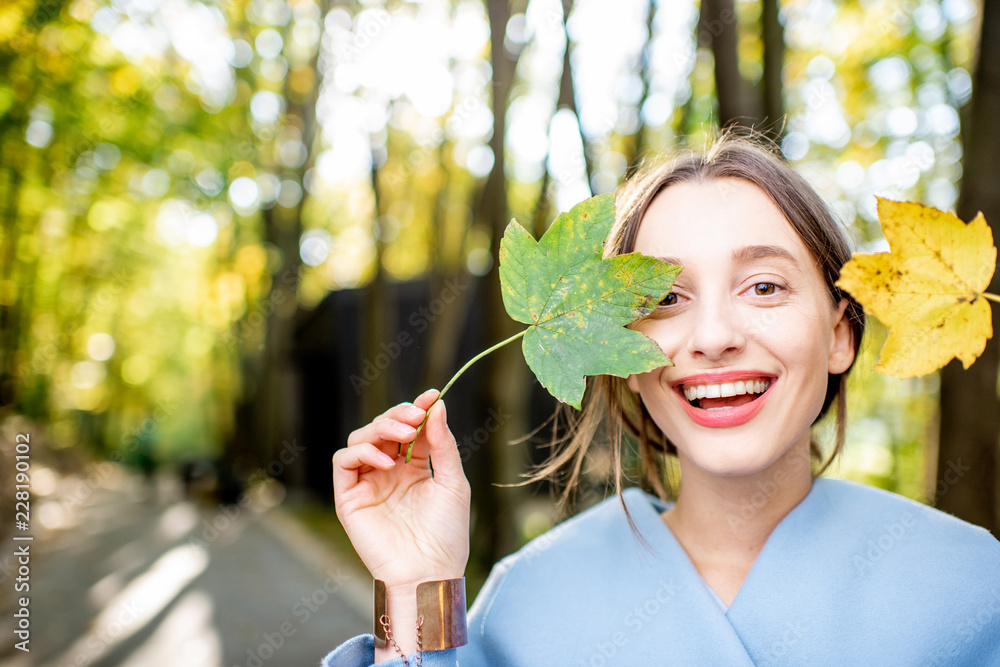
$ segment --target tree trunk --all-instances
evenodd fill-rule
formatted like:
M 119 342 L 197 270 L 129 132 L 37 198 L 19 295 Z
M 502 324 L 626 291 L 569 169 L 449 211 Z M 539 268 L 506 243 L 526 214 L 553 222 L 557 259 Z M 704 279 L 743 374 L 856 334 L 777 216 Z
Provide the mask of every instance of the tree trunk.
M 1000 445 L 1000 401 L 997 394 L 997 377 L 1000 358 L 1000 309 L 993 304 L 993 335 L 981 357 L 966 371 L 955 361 L 945 367 L 941 374 L 940 435 L 936 496 L 936 504 L 940 509 L 990 530 L 996 536 L 1000 536 L 1000 511 L 998 507 L 998 449 Z M 1000 154 L 1000 126 L 996 121 L 996 110 L 1000 108 L 1000 3 L 984 2 L 977 64 L 973 82 L 973 96 L 963 120 L 962 134 L 964 147 L 963 174 L 957 210 L 959 217 L 969 222 L 980 210 L 992 225 L 994 238 L 1000 237 L 1000 164 L 995 157 Z M 1000 273 L 994 273 L 990 292 L 1000 293 Z
M 566 25 L 573 6 L 573 0 L 563 0 L 563 30 L 565 37 L 565 44 L 556 110 L 567 109 L 573 112 L 579 124 L 572 65 L 570 37 Z M 547 230 L 551 205 L 548 191 L 551 183 L 551 175 L 548 165 L 551 146 L 549 146 L 544 163 L 545 167 L 539 193 L 534 210 L 532 228 L 534 234 L 538 239 Z M 581 144 L 583 149 L 585 177 L 589 187 L 593 187 L 591 182 L 593 166 L 587 154 L 587 144 L 581 128 L 580 133 Z M 550 131 L 552 119 L 550 116 L 549 125 Z
M 767 135 L 780 142 L 783 132 L 783 99 L 782 76 L 784 49 L 783 27 L 779 19 L 779 9 L 778 0 L 763 0 L 761 22 L 763 49 L 763 74 L 762 78 L 763 116 Z
M 18 385 L 13 380 L 15 373 L 15 353 L 20 341 L 20 321 L 23 304 L 23 295 L 18 293 L 14 302 L 0 308 L 0 381 L 3 391 L 0 395 L 0 406 L 8 402 L 15 404 L 19 402 L 18 392 L 14 388 Z M 20 235 L 20 230 L 17 224 L 19 212 L 20 187 L 22 175 L 20 169 L 8 169 L 8 177 L 4 194 L 3 217 L 3 237 L 0 249 L 2 256 L 2 272 L 0 278 L 14 285 L 18 264 L 16 250 Z M 12 146 L 17 144 L 4 135 L 0 136 L 9 141 Z M 9 164 L 16 164 L 16 160 L 10 160 Z
M 488 356 L 487 385 L 488 406 L 511 414 L 490 437 L 490 441 L 482 452 L 488 456 L 488 465 L 484 466 L 487 483 L 474 486 L 478 511 L 473 541 L 479 543 L 484 559 L 491 564 L 519 547 L 517 526 L 513 510 L 524 493 L 523 488 L 497 488 L 492 482 L 510 483 L 518 480 L 517 475 L 525 468 L 524 446 L 508 444 L 524 434 L 528 375 L 519 345 L 511 344 Z M 493 76 L 493 102 L 494 130 L 489 144 L 496 158 L 482 195 L 480 213 L 492 229 L 492 252 L 497 253 L 508 220 L 507 187 L 504 169 L 504 154 L 506 111 L 514 76 L 515 62 L 504 50 L 504 34 L 511 12 L 507 0 L 487 2 L 491 32 L 491 61 Z M 507 316 L 501 295 L 497 263 L 485 277 L 486 332 L 491 345 L 516 333 L 520 327 Z
M 297 300 L 297 291 L 301 266 L 299 243 L 302 231 L 301 215 L 306 194 L 304 187 L 302 197 L 294 208 L 283 209 L 276 205 L 262 212 L 263 237 L 280 251 L 282 264 L 272 275 L 270 288 L 261 305 L 261 312 L 267 317 L 264 347 L 258 354 L 241 350 L 250 357 L 243 362 L 251 394 L 247 398 L 248 405 L 237 410 L 235 434 L 226 445 L 227 458 L 235 461 L 240 454 L 248 455 L 250 461 L 266 469 L 274 461 L 281 463 L 281 475 L 295 486 L 304 482 L 304 458 L 298 455 L 297 442 L 300 437 L 301 383 L 292 352 L 296 318 L 300 315 Z M 312 164 L 316 125 L 315 110 L 318 91 L 318 52 L 307 65 L 313 69 L 312 88 L 304 94 L 292 91 L 289 76 L 285 84 L 284 97 L 288 104 L 285 125 L 296 125 L 301 132 L 302 141 L 309 151 L 309 158 L 293 173 L 301 185 L 305 172 Z M 290 462 L 277 459 L 284 449 L 295 456 Z M 325 15 L 328 2 L 320 1 L 321 12 Z M 292 171 L 282 167 L 283 174 Z
M 448 175 L 436 196 L 432 228 L 436 237 L 431 246 L 435 253 L 432 263 L 432 273 L 428 282 L 428 301 L 439 298 L 448 290 L 450 295 L 449 283 L 458 286 L 453 303 L 430 321 L 431 333 L 426 351 L 422 387 L 441 387 L 457 369 L 456 354 L 466 321 L 472 294 L 475 290 L 470 289 L 473 278 L 465 268 L 465 263 L 462 259 L 463 251 L 459 249 L 458 256 L 446 257 L 440 252 L 445 242 L 446 233 L 456 233 L 446 228 L 447 212 L 451 183 Z M 441 142 L 436 155 L 438 163 L 444 166 L 445 141 Z M 461 232 L 468 234 L 467 225 Z
M 705 40 L 710 41 L 713 56 L 717 98 L 718 102 L 718 120 L 720 128 L 734 125 L 753 126 L 758 116 L 756 105 L 747 90 L 747 85 L 739 71 L 738 50 L 737 46 L 738 34 L 737 17 L 733 0 L 702 0 L 702 14 L 700 22 L 702 33 L 699 37 L 699 43 Z
M 646 41 L 642 53 L 642 61 L 639 74 L 642 86 L 642 90 L 637 107 L 639 115 L 639 127 L 634 138 L 631 154 L 626 157 L 627 170 L 634 167 L 649 147 L 648 131 L 645 124 L 642 120 L 642 110 L 649 96 L 650 81 L 652 76 L 651 46 L 653 39 L 654 26 L 656 15 L 656 3 L 651 0 L 648 2 L 646 23 L 647 33 Z
M 23 103 L 13 105 L 4 119 L 0 120 L 0 154 L 4 159 L 0 161 L 0 165 L 7 165 L 0 193 L 0 224 L 2 228 L 0 239 L 0 280 L 9 285 L 18 285 L 19 271 L 24 268 L 17 256 L 17 248 L 22 231 L 19 225 L 21 189 L 24 165 L 15 153 L 19 150 L 25 155 L 26 149 L 23 139 L 28 120 L 26 111 L 34 96 Z M 0 306 L 0 406 L 8 404 L 18 406 L 21 398 L 21 389 L 16 366 L 16 353 L 21 341 L 22 319 L 29 316 L 24 311 L 24 286 L 19 284 L 12 303 Z M 4 70 L 5 80 L 8 73 Z
M 395 319 L 396 311 L 395 306 L 382 264 L 385 244 L 380 235 L 375 242 L 375 272 L 369 290 L 370 298 L 362 300 L 361 305 L 362 310 L 361 323 L 364 333 L 361 337 L 359 353 L 363 363 L 367 360 L 375 364 L 383 343 L 388 343 L 397 330 Z M 388 368 L 383 372 L 378 373 L 365 388 L 360 397 L 362 414 L 360 424 L 370 421 L 390 407 L 391 395 L 390 379 L 392 374 Z M 371 172 L 371 184 L 374 200 L 374 214 L 376 218 L 383 215 L 385 207 L 382 190 L 379 184 L 377 168 L 373 160 Z
M 593 178 L 594 168 L 586 137 L 583 132 L 576 100 L 571 51 L 572 46 L 569 33 L 566 27 L 570 15 L 573 9 L 574 0 L 562 0 L 563 12 L 563 30 L 565 38 L 565 47 L 563 57 L 562 75 L 561 75 L 557 109 L 567 109 L 573 112 L 580 130 L 580 135 L 583 158 L 584 175 L 589 189 L 593 191 Z

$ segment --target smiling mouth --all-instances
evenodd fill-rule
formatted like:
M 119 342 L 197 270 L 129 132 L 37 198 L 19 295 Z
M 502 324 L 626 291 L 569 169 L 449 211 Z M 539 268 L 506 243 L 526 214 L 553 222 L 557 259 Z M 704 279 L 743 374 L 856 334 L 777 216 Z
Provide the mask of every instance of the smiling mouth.
M 751 403 L 759 398 L 771 386 L 771 379 L 766 377 L 715 384 L 683 385 L 678 388 L 692 407 L 710 411 L 730 410 Z

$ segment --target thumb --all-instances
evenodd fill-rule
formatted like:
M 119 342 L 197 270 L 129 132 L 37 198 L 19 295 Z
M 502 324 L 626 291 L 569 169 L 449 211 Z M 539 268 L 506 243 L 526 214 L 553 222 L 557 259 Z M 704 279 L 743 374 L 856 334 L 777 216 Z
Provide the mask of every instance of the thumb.
M 464 472 L 456 441 L 447 424 L 447 411 L 443 400 L 438 400 L 432 408 L 427 420 L 427 439 L 436 481 L 451 486 L 464 477 Z

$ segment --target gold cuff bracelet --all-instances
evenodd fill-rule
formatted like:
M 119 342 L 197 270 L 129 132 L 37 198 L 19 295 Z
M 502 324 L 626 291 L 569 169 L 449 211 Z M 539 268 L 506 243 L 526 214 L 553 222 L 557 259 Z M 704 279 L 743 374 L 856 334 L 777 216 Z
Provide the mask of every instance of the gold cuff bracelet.
M 450 649 L 467 644 L 466 604 L 465 593 L 465 578 L 421 582 L 416 588 L 418 619 L 423 616 L 422 633 L 423 650 L 429 651 Z M 386 613 L 386 588 L 383 580 L 374 579 L 374 625 L 375 647 L 383 648 L 387 645 L 384 627 L 379 623 L 379 619 Z

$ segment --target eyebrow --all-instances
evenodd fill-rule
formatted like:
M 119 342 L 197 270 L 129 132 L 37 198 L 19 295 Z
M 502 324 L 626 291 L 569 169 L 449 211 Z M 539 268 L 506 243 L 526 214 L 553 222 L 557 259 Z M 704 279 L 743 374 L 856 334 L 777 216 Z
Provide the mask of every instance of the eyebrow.
M 763 259 L 782 259 L 787 261 L 792 264 L 797 268 L 799 263 L 793 255 L 783 247 L 770 245 L 756 245 L 752 246 L 744 246 L 734 251 L 733 257 L 737 264 L 748 264 Z
M 783 247 L 771 245 L 753 245 L 738 248 L 733 251 L 733 259 L 738 264 L 749 264 L 759 260 L 772 258 L 785 260 L 797 268 L 799 268 L 799 263 L 795 257 L 787 250 Z M 684 266 L 680 259 L 672 257 L 658 257 L 663 261 L 667 262 L 671 264 Z

